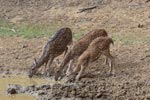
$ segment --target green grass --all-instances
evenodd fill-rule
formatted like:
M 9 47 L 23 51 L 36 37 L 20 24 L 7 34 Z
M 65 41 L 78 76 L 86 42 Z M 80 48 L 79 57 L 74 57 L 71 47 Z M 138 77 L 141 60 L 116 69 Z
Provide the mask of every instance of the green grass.
M 73 30 L 73 38 L 77 40 L 81 38 L 86 32 L 83 30 Z
M 22 36 L 22 37 L 30 39 L 35 38 L 42 37 L 46 37 L 50 38 L 53 34 L 55 34 L 57 30 L 63 27 L 63 25 L 53 24 L 39 24 L 41 23 L 37 24 L 15 24 L 5 21 L 0 20 L 0 36 Z M 113 40 L 117 43 L 119 42 L 123 44 L 123 45 L 127 45 L 140 44 L 144 42 L 150 42 L 150 36 L 149 34 L 145 35 L 144 35 L 139 32 L 135 33 L 119 34 L 114 34 L 112 35 Z M 73 38 L 77 40 L 81 38 L 85 33 L 88 33 L 84 30 L 77 30 L 72 27 L 71 28 L 73 32 Z
M 57 30 L 63 27 L 63 25 L 53 24 L 43 24 L 45 23 L 41 24 L 42 23 L 34 24 L 15 24 L 8 22 L 0 20 L 0 36 L 21 36 L 25 38 L 31 39 L 33 38 L 42 37 L 47 36 L 45 37 L 50 37 L 54 34 L 55 34 Z M 75 30 L 72 28 L 70 29 L 73 29 L 73 36 L 75 39 L 79 39 L 82 35 L 83 37 L 84 32 L 83 30 L 77 31 L 79 30 Z
M 146 42 L 150 42 L 150 35 L 149 34 L 145 35 L 141 35 L 140 31 L 139 33 L 135 33 L 121 34 L 113 34 L 113 37 L 112 37 L 114 41 L 114 42 L 123 44 L 124 45 L 131 45 L 138 44 L 142 44 Z
M 54 25 L 42 24 L 14 24 L 7 22 L 0 21 L 0 36 L 22 36 L 26 38 L 33 38 L 46 36 L 50 36 L 56 32 L 58 27 L 60 26 L 56 25 L 58 26 Z

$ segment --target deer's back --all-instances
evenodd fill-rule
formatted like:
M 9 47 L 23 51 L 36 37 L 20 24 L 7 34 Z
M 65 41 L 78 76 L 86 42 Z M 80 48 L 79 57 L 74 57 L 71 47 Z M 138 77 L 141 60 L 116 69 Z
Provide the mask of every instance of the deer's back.
M 76 55 L 80 56 L 88 47 L 91 42 L 98 37 L 102 36 L 105 37 L 107 36 L 107 32 L 103 29 L 98 29 L 94 30 L 90 32 L 84 36 L 77 42 L 75 43 L 72 49 L 74 52 L 75 54 L 76 52 Z
M 110 44 L 114 42 L 113 41 L 111 38 L 107 37 L 99 37 L 97 38 L 91 42 L 91 43 L 88 47 L 86 51 L 92 54 L 93 54 L 98 55 L 98 53 L 103 51 L 104 50 L 109 49 Z M 97 53 L 97 54 L 96 54 L 96 53 Z
M 62 52 L 66 49 L 67 45 L 71 43 L 72 41 L 72 32 L 70 28 L 63 28 L 58 31 L 57 32 L 52 38 L 49 42 L 48 40 L 48 43 L 46 47 L 50 49 L 51 51 L 56 52 Z
M 114 42 L 113 41 L 111 38 L 107 37 L 99 37 L 97 38 L 91 42 L 92 43 L 88 46 L 87 50 L 85 50 L 81 56 L 80 56 L 78 61 L 80 62 L 78 63 L 82 63 L 85 59 L 89 59 L 91 61 L 95 60 L 98 56 L 99 58 L 100 53 L 107 49 L 109 49 L 110 44 Z
M 89 32 L 89 33 L 84 36 L 82 36 L 84 37 L 80 39 L 79 42 L 84 43 L 86 43 L 83 45 L 87 45 L 86 46 L 90 44 L 92 41 L 98 37 L 103 36 L 103 37 L 107 37 L 108 36 L 107 32 L 103 29 L 96 29 Z

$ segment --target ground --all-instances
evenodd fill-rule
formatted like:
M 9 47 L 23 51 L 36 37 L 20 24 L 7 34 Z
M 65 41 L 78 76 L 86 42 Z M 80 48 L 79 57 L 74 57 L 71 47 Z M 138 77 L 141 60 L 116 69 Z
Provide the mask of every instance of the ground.
M 78 100 L 86 98 L 86 100 L 90 99 L 99 100 L 136 100 L 149 100 L 150 98 L 150 37 L 150 3 L 143 0 L 115 0 L 112 2 L 106 2 L 107 0 L 103 3 L 96 1 L 91 4 L 92 0 L 87 0 L 87 2 L 81 2 L 80 0 L 64 3 L 62 1 L 60 6 L 59 0 L 54 1 L 50 3 L 46 0 L 43 2 L 39 0 L 36 5 L 33 0 L 33 2 L 25 3 L 18 3 L 22 0 L 17 0 L 14 2 L 6 2 L 9 0 L 1 0 L 1 5 L 0 10 L 4 13 L 1 13 L 1 19 L 4 19 L 12 23 L 22 25 L 22 23 L 27 23 L 31 22 L 32 25 L 36 23 L 44 23 L 48 22 L 60 26 L 68 26 L 77 32 L 76 35 L 81 37 L 80 32 L 81 30 L 85 34 L 90 30 L 97 28 L 105 28 L 109 35 L 114 41 L 114 46 L 111 46 L 111 53 L 115 58 L 115 76 L 108 76 L 109 67 L 103 64 L 104 60 L 103 57 L 97 61 L 89 65 L 87 71 L 92 74 L 92 78 L 88 77 L 88 76 L 81 79 L 80 83 L 68 85 L 64 84 L 55 84 L 49 89 L 41 89 L 41 91 L 45 91 L 48 93 L 45 95 L 41 95 L 37 98 L 40 100 L 57 99 L 62 99 L 68 98 L 72 99 L 76 98 Z M 42 48 L 50 37 L 50 36 L 32 38 L 32 39 L 23 38 L 22 35 L 16 36 L 0 36 L 0 76 L 10 75 L 23 75 L 27 76 L 27 73 L 33 61 L 33 57 L 38 58 L 41 52 Z M 95 5 L 96 3 L 99 7 L 87 12 L 77 13 L 79 9 Z M 57 58 L 62 60 L 62 56 Z M 9 4 L 9 7 L 4 4 Z M 36 8 L 39 7 L 39 10 Z M 24 0 L 21 1 L 24 2 Z
M 97 99 L 99 98 L 107 100 L 118 99 L 142 99 L 149 98 L 150 96 L 150 87 L 149 89 L 150 83 L 149 84 L 150 78 L 149 74 L 150 70 L 150 47 L 149 43 L 140 44 L 127 46 L 116 44 L 112 47 L 111 52 L 114 57 L 115 57 L 116 63 L 114 68 L 115 70 L 115 75 L 113 76 L 109 76 L 108 73 L 109 67 L 103 64 L 103 60 L 102 58 L 97 61 L 94 63 L 90 64 L 88 71 L 95 75 L 91 78 L 89 77 L 83 78 L 79 84 L 74 86 L 57 85 L 56 83 L 56 87 L 52 90 L 50 89 L 46 90 L 51 94 L 44 95 L 41 95 L 39 98 L 41 99 L 53 97 L 61 98 L 62 97 L 75 98 L 73 97 L 80 98 L 85 98 L 85 97 L 89 99 L 92 98 Z M 7 38 L 1 37 L 3 38 L 0 38 L 2 44 L 1 45 L 0 53 L 1 57 L 0 64 L 0 72 L 2 76 L 9 75 L 15 75 L 13 74 L 23 75 L 27 76 L 27 73 L 32 63 L 33 56 L 34 57 L 38 57 L 38 56 L 41 51 L 42 46 L 44 45 L 47 39 L 45 38 L 34 39 L 28 40 L 23 38 L 17 37 L 11 37 Z M 50 91 L 53 91 L 53 95 L 52 95 Z M 13 42 L 8 42 L 8 41 L 12 41 Z M 40 44 L 42 45 L 37 45 Z

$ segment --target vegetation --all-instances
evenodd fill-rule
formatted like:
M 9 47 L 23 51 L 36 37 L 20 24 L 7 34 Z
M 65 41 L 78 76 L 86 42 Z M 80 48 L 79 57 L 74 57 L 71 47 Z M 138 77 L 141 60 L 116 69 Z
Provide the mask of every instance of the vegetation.
M 0 24 L 0 36 L 23 36 L 24 38 L 33 39 L 31 38 L 46 37 L 51 37 L 59 28 L 63 27 L 62 25 L 54 24 L 40 24 L 42 23 L 36 24 L 14 24 L 6 21 L 2 21 L 1 19 Z M 114 37 L 112 37 L 115 42 L 120 42 L 124 45 L 140 44 L 141 43 L 145 42 L 149 42 L 150 35 L 148 34 L 147 34 L 140 36 L 142 34 L 139 32 L 134 32 L 136 33 L 120 34 L 115 34 L 111 35 Z M 74 39 L 78 40 L 81 37 L 86 33 L 85 30 L 77 30 L 73 29 L 73 27 L 70 28 L 73 30 L 73 35 Z M 144 35 L 144 39 L 143 37 Z
M 124 45 L 131 45 L 138 44 L 142 44 L 146 42 L 150 42 L 150 35 L 148 34 L 141 34 L 140 32 L 136 32 L 134 33 L 120 34 L 113 34 L 113 37 L 112 37 L 115 42 L 116 44 L 116 42 L 119 43 L 123 44 Z
M 0 21 L 0 36 L 22 36 L 26 38 L 33 38 L 47 36 L 51 36 L 56 30 L 57 29 L 56 25 L 40 24 L 21 24 L 21 25 L 19 24 L 15 24 L 4 21 Z
M 45 36 L 50 37 L 61 27 L 63 26 L 56 24 L 49 25 L 51 24 L 40 24 L 42 23 L 36 24 L 15 24 L 8 22 L 4 21 L 0 21 L 0 36 L 24 36 L 22 37 L 30 39 L 32 38 L 43 37 Z M 73 34 L 75 39 L 78 39 L 83 35 L 84 31 L 80 30 L 82 31 L 73 30 Z

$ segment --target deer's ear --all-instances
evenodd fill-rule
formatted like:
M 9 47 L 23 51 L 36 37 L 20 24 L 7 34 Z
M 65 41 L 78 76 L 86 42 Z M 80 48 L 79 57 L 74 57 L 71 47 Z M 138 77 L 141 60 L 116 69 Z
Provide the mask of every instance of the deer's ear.
M 34 64 L 37 65 L 37 61 L 34 57 Z

